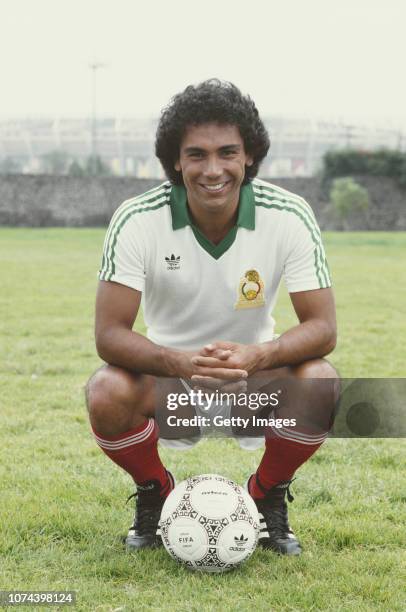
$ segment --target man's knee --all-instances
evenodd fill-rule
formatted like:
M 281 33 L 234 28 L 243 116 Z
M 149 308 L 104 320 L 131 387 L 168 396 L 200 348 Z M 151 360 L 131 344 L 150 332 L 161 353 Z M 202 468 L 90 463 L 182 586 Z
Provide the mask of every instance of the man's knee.
M 313 359 L 305 362 L 299 365 L 294 367 L 294 374 L 297 378 L 306 379 L 338 379 L 339 375 L 333 366 L 325 359 Z
M 90 415 L 108 410 L 115 406 L 124 405 L 136 405 L 142 392 L 142 388 L 146 386 L 146 381 L 143 380 L 144 376 L 132 374 L 123 369 L 113 366 L 107 365 L 96 371 L 89 380 L 86 386 L 85 392 L 86 396 L 86 404 Z

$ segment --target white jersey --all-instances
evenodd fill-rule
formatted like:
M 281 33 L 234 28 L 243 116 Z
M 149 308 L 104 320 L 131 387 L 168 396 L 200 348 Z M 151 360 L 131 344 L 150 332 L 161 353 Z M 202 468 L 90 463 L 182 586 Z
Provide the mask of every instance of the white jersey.
M 122 204 L 113 215 L 105 240 L 102 265 L 99 274 L 100 280 L 117 282 L 142 292 L 144 314 L 148 337 L 159 345 L 180 349 L 198 349 L 209 342 L 224 340 L 248 344 L 271 340 L 274 333 L 274 321 L 272 314 L 282 276 L 289 292 L 307 291 L 332 286 L 319 229 L 311 208 L 302 198 L 262 180 L 256 179 L 241 188 L 237 224 L 217 246 L 212 243 L 193 225 L 189 215 L 185 188 L 166 183 Z

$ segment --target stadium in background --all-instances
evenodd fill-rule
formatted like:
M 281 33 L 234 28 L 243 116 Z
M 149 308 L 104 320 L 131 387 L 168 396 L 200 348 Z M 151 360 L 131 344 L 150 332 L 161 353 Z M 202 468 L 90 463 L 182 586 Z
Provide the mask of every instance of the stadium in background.
M 272 116 L 264 120 L 271 137 L 271 153 L 262 164 L 260 176 L 269 178 L 276 177 L 289 177 L 312 176 L 320 169 L 322 157 L 327 151 L 348 148 L 371 150 L 385 148 L 406 150 L 406 140 L 401 130 L 390 126 L 371 126 L 330 119 L 318 120 Z M 57 151 L 66 154 L 66 170 L 57 173 L 66 174 L 70 163 L 76 161 L 82 165 L 92 153 L 92 124 L 89 118 L 39 118 L 35 119 L 11 119 L 0 121 L 0 166 L 7 167 L 6 160 L 10 162 L 11 171 L 33 174 L 47 174 L 44 157 Z M 163 172 L 154 153 L 154 143 L 157 119 L 115 118 L 97 118 L 95 151 L 113 174 L 133 176 L 140 178 L 163 178 Z

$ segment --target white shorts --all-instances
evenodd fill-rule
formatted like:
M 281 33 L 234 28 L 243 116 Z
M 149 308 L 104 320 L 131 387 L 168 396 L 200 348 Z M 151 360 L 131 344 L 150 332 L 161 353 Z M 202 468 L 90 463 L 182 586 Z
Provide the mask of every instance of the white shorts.
M 197 436 L 190 438 L 171 439 L 159 438 L 159 442 L 163 447 L 181 450 L 187 450 L 193 447 L 204 437 L 218 437 L 218 430 L 214 425 L 208 426 L 200 426 L 201 436 Z M 230 418 L 232 406 L 231 402 L 220 402 L 211 404 L 209 410 L 205 405 L 197 404 L 194 408 L 197 416 L 208 417 L 212 423 L 214 417 L 221 416 L 226 419 Z M 256 450 L 264 445 L 264 437 L 236 437 L 240 447 L 245 450 Z M 233 437 L 231 426 L 222 430 L 225 437 Z M 190 393 L 191 388 L 185 380 L 179 379 L 187 392 Z

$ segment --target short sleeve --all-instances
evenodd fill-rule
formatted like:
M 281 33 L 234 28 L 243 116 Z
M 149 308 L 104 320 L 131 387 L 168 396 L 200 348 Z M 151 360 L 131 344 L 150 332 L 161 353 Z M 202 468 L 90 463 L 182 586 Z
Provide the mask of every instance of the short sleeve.
M 145 251 L 142 238 L 142 232 L 135 222 L 133 217 L 127 220 L 116 213 L 113 217 L 107 232 L 104 243 L 102 262 L 98 275 L 99 280 L 116 282 L 137 290 L 143 293 L 145 285 Z
M 306 205 L 307 209 L 302 209 L 291 215 L 287 246 L 288 250 L 283 272 L 284 280 L 289 293 L 331 287 L 331 281 L 328 266 L 319 228 L 311 209 Z

